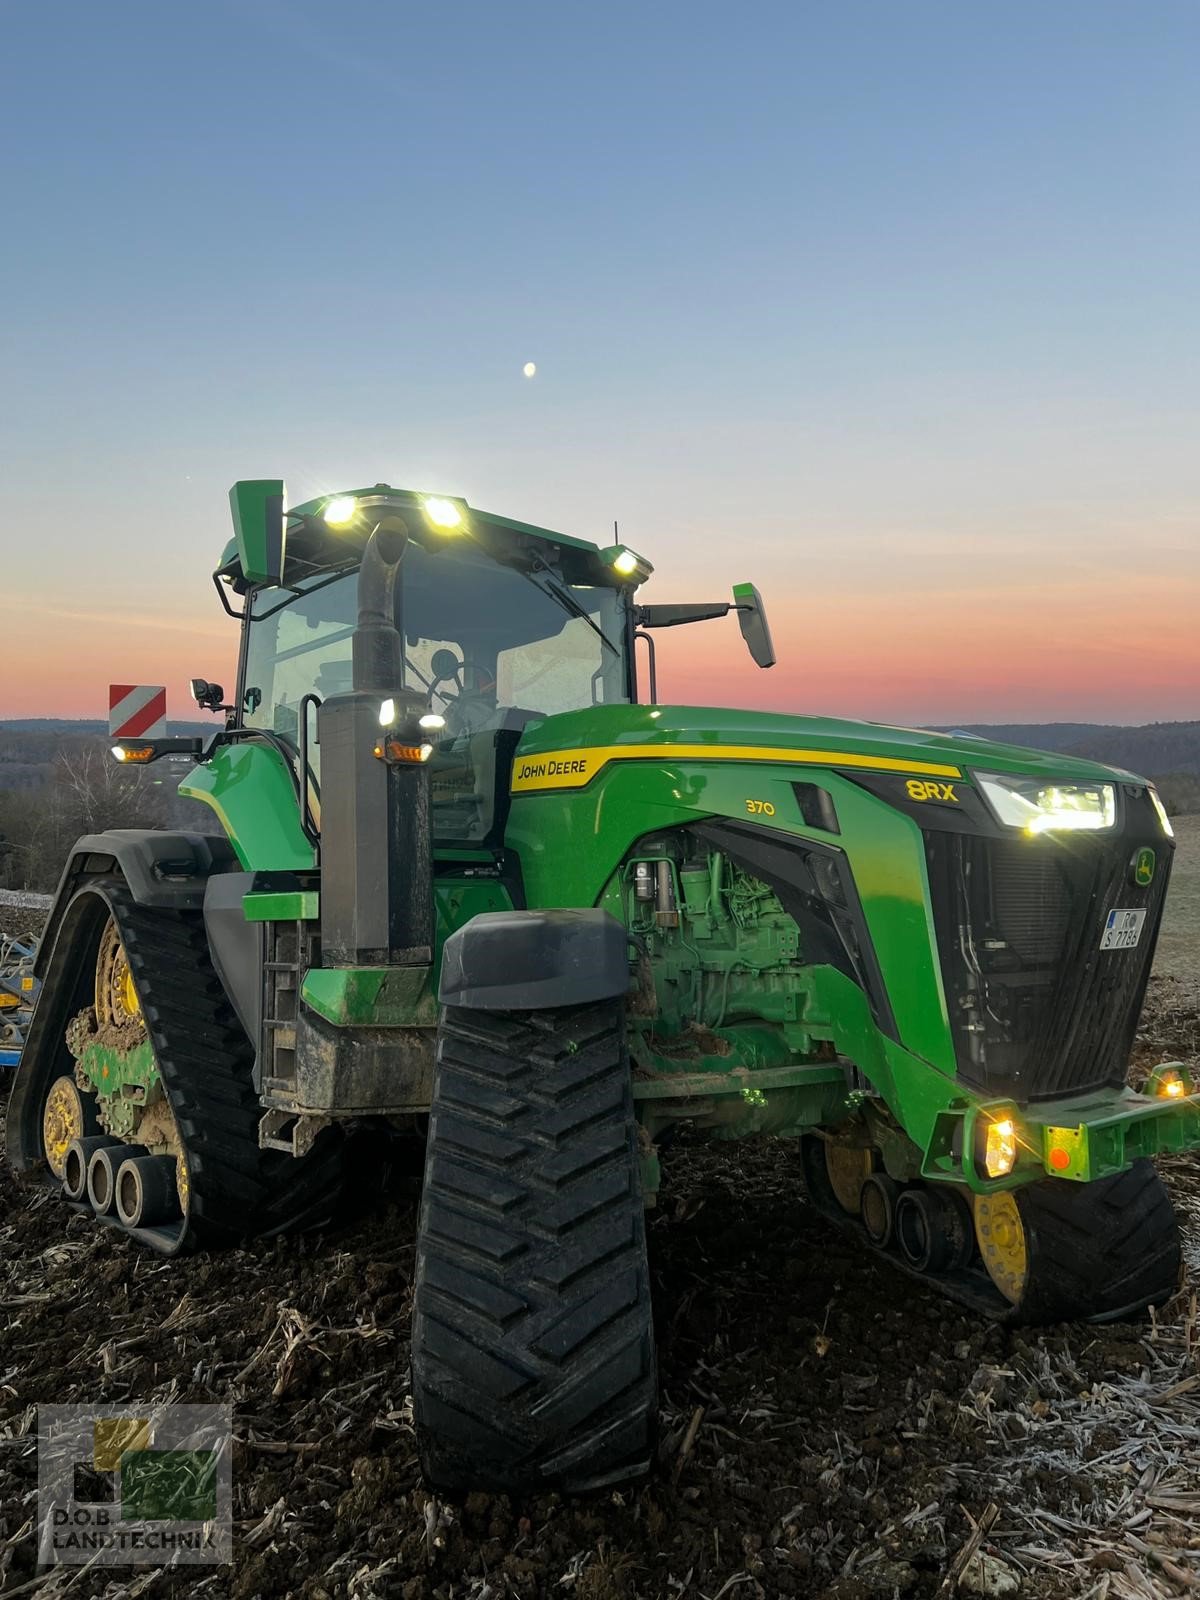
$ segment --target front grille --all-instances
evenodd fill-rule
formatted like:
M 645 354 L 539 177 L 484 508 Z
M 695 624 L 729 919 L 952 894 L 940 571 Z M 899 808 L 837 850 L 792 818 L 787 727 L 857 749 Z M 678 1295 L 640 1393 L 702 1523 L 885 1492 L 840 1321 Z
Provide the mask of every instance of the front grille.
M 1167 882 L 1170 854 L 1148 803 L 1136 795 L 1126 799 L 1125 827 L 1116 835 L 1052 834 L 1036 837 L 926 829 L 925 845 L 938 949 L 960 1077 L 989 1094 L 1029 1101 L 1122 1084 L 1150 969 Z M 1108 913 L 1115 908 L 1144 908 L 1147 914 L 1138 946 L 1131 950 L 1100 950 Z M 1158 869 L 1148 889 L 1133 886 L 1130 869 L 1134 851 L 1144 843 L 1156 849 Z

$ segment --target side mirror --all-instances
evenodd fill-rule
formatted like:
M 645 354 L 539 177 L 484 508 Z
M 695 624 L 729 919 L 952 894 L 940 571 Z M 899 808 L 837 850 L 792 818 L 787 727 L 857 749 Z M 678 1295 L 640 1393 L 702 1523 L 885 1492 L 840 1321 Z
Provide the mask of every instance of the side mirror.
M 763 602 L 756 586 L 750 583 L 734 584 L 732 592 L 742 634 L 752 658 L 760 668 L 771 668 L 776 662 L 776 656 Z
M 282 579 L 285 555 L 285 488 L 282 480 L 240 480 L 230 489 L 230 503 L 238 552 L 244 577 L 250 583 L 278 584 Z
M 230 709 L 223 705 L 224 697 L 224 690 L 222 686 L 203 679 L 191 679 L 190 684 L 190 691 L 194 700 L 200 708 L 215 712 Z

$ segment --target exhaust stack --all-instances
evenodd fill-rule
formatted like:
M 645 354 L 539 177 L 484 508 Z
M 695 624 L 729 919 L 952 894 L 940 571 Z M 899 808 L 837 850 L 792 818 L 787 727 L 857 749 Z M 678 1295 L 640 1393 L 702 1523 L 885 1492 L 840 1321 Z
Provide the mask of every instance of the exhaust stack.
M 393 699 L 402 717 L 420 715 L 421 697 L 403 689 L 403 645 L 393 619 L 408 531 L 402 517 L 390 510 L 380 519 L 365 548 L 358 581 L 358 616 L 352 640 L 352 692 L 327 698 L 318 709 L 317 724 L 321 756 L 321 931 L 323 964 L 330 967 L 430 965 L 433 943 L 432 848 L 429 775 L 423 763 L 389 763 L 374 753 L 381 744 L 380 708 L 384 699 Z

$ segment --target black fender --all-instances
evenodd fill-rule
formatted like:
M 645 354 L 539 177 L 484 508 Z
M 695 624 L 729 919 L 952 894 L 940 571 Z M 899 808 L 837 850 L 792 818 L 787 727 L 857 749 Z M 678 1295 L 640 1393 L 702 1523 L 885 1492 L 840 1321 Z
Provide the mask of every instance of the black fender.
M 215 874 L 239 870 L 240 864 L 232 847 L 223 835 L 215 836 L 157 830 L 118 829 L 81 837 L 73 846 L 60 878 L 35 961 L 35 974 L 44 978 L 64 912 L 88 876 L 103 876 L 119 871 L 136 903 L 152 907 L 202 911 L 208 877 Z
M 447 939 L 443 951 L 438 997 L 442 1005 L 478 1010 L 518 1011 L 580 1006 L 626 994 L 631 982 L 626 926 L 603 909 L 516 910 L 478 914 Z

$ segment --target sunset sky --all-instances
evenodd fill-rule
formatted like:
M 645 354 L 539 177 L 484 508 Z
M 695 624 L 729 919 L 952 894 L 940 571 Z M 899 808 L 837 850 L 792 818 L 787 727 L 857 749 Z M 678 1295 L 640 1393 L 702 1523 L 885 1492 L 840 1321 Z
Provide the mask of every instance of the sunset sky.
M 374 480 L 465 495 L 475 505 L 608 543 L 613 524 L 657 565 L 647 600 L 724 598 L 732 581 L 753 579 L 767 597 L 781 662 L 771 673 L 752 667 L 731 621 L 663 638 L 661 697 L 920 722 L 1171 719 L 1200 717 L 1200 92 L 1200 8 L 1191 0 L 982 4 L 829 0 L 785 3 L 431 4 L 255 0 L 9 3 L 0 5 L 4 218 L 0 270 L 0 475 L 5 501 L 0 717 L 104 714 L 108 681 L 168 682 L 173 716 L 189 715 L 186 678 L 231 675 L 236 639 L 208 580 L 229 530 L 226 494 L 235 477 L 284 476 L 292 499 Z

